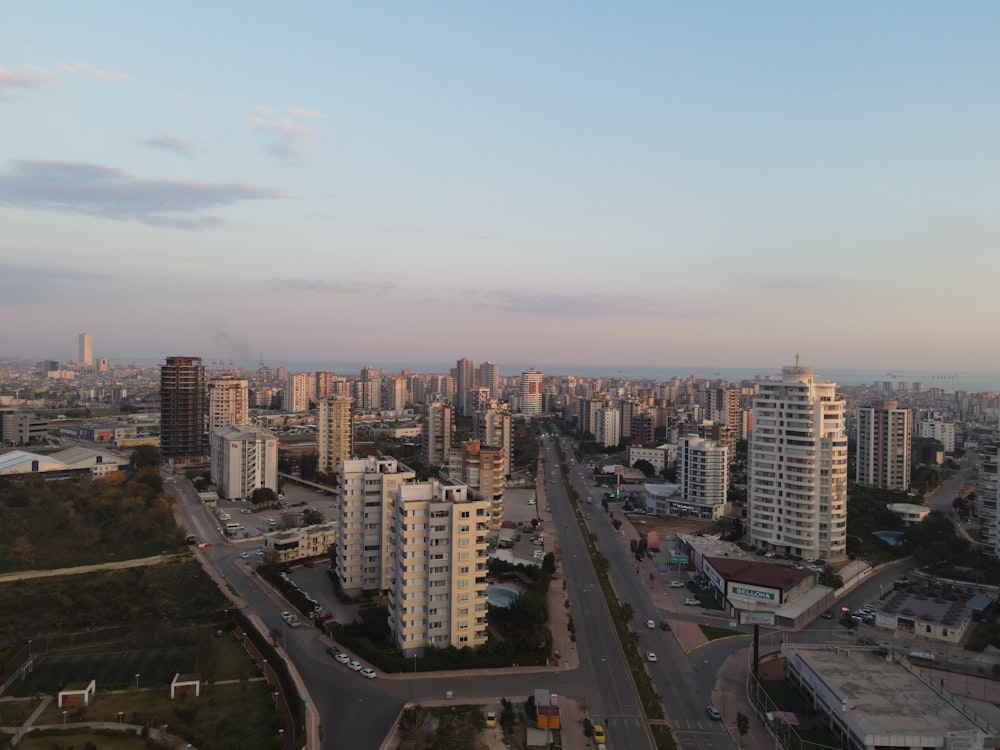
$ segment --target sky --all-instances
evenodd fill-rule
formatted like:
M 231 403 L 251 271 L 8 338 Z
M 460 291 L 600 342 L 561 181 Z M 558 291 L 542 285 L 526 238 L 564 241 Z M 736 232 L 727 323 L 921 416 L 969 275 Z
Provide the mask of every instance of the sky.
M 93 334 L 95 356 L 136 361 L 183 355 L 277 366 L 286 361 L 493 361 L 780 368 L 800 352 L 803 362 L 818 368 L 1000 372 L 1000 294 L 1000 4 L 993 2 L 588 2 L 200 2 L 7 3 L 0 31 L 0 357 L 74 359 L 78 332 Z

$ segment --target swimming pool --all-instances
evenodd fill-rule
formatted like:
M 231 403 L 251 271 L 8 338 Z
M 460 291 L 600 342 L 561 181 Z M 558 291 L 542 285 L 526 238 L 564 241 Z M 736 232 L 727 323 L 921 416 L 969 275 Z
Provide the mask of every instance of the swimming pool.
M 514 601 L 518 598 L 520 592 L 503 586 L 494 585 L 492 586 L 487 586 L 486 591 L 487 601 L 490 606 L 506 608 L 509 608 Z

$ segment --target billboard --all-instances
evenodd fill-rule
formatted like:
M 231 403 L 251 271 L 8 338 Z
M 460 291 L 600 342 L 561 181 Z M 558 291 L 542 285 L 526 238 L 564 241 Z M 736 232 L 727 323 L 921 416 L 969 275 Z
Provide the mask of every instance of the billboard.
M 740 624 L 747 625 L 775 625 L 775 614 L 772 612 L 746 611 L 741 611 L 739 619 Z

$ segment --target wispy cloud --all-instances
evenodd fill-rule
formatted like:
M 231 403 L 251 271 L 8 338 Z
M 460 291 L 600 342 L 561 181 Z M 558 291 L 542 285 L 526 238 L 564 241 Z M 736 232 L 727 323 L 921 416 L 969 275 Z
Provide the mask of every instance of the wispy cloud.
M 58 78 L 55 74 L 43 67 L 34 65 L 23 65 L 13 69 L 0 67 L 0 91 L 4 88 L 36 88 L 47 85 L 54 85 L 58 83 Z
M 23 265 L 0 262 L 0 304 L 12 305 L 31 302 L 35 304 L 52 299 L 66 300 L 67 296 L 82 290 L 84 284 L 94 281 L 108 278 L 101 275 L 77 271 L 63 267 L 57 268 Z M 83 295 L 89 295 L 89 290 Z
M 270 279 L 270 286 L 272 291 L 278 294 L 289 294 L 306 292 L 317 294 L 383 296 L 394 290 L 394 285 L 390 283 L 348 282 L 336 282 L 319 279 L 287 278 L 288 279 Z
M 113 81 L 123 81 L 132 79 L 130 75 L 117 71 L 103 69 L 88 63 L 82 62 L 74 62 L 58 61 L 53 65 L 59 71 L 76 75 L 82 75 L 86 77 L 102 80 Z
M 296 165 L 302 163 L 304 156 L 301 143 L 317 134 L 313 127 L 299 123 L 293 118 L 321 118 L 327 116 L 321 112 L 295 107 L 290 108 L 289 114 L 283 115 L 273 108 L 266 105 L 256 105 L 248 118 L 255 130 L 269 138 L 263 148 L 269 156 L 287 165 Z
M 470 303 L 474 306 L 504 312 L 521 314 L 583 317 L 604 316 L 621 314 L 648 313 L 652 307 L 650 301 L 626 295 L 621 297 L 616 296 L 583 294 L 573 295 L 542 293 L 530 293 L 502 290 L 487 290 L 469 294 Z
M 89 63 L 57 61 L 51 67 L 29 64 L 11 68 L 0 67 L 0 99 L 29 98 L 14 92 L 35 89 L 45 86 L 59 86 L 62 82 L 62 74 L 79 75 L 105 81 L 127 81 L 131 77 L 124 73 L 100 68 Z
M 141 139 L 137 141 L 138 144 L 151 148 L 164 150 L 187 158 L 194 158 L 196 152 L 194 148 L 190 143 L 168 131 L 155 138 Z
M 238 183 L 210 183 L 180 180 L 158 180 L 141 178 L 119 169 L 102 165 L 70 162 L 12 161 L 8 173 L 0 173 L 0 204 L 50 211 L 77 213 L 111 219 L 139 221 L 148 225 L 176 229 L 196 230 L 223 225 L 223 219 L 200 213 L 214 207 L 225 206 L 248 200 L 267 200 L 291 198 L 293 194 L 281 190 Z

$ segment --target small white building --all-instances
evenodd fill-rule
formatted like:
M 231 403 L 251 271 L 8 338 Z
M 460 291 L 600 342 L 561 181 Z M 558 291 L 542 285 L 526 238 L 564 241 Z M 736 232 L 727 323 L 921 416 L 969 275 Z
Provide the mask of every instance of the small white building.
M 930 513 L 931 509 L 925 506 L 911 503 L 890 503 L 885 507 L 892 512 L 900 516 L 907 525 L 914 525 L 919 523 Z
M 270 431 L 233 428 L 212 433 L 211 456 L 211 477 L 220 498 L 241 498 L 251 496 L 256 489 L 265 488 L 278 492 L 278 439 Z

